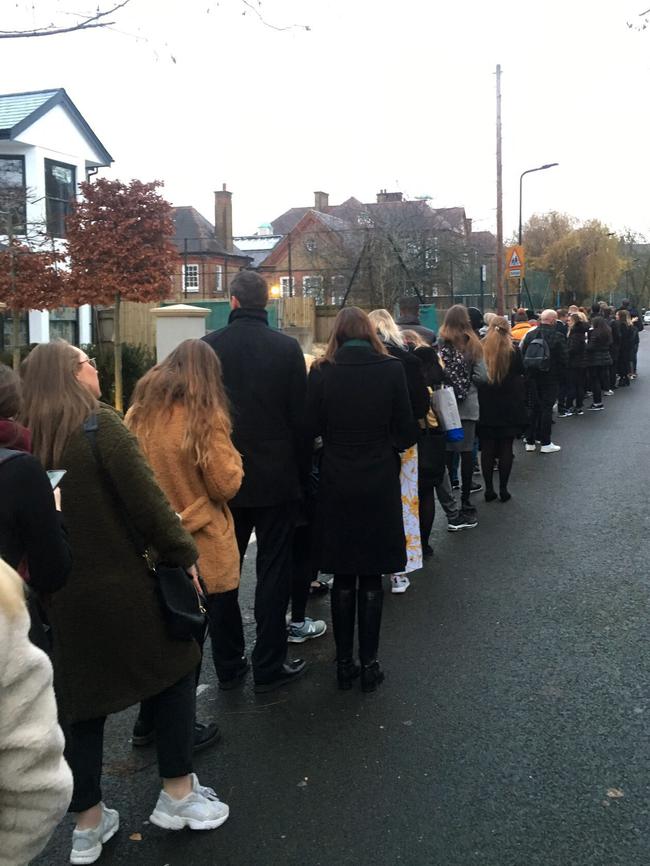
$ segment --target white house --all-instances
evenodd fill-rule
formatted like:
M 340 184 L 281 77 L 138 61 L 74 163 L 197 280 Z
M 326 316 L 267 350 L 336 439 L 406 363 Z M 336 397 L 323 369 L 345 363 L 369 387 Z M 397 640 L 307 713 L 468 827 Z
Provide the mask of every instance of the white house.
M 102 167 L 111 166 L 113 159 L 71 100 L 63 88 L 0 96 L 0 186 L 21 189 L 26 191 L 26 224 L 46 225 L 47 235 L 55 239 L 63 239 L 65 232 L 65 218 L 70 200 L 77 197 L 79 184 Z M 31 311 L 28 318 L 27 342 L 48 342 L 51 336 L 62 336 L 74 342 L 86 343 L 91 341 L 91 308 L 87 306 L 79 309 L 65 308 L 53 312 Z M 3 341 L 0 333 L 0 348 Z

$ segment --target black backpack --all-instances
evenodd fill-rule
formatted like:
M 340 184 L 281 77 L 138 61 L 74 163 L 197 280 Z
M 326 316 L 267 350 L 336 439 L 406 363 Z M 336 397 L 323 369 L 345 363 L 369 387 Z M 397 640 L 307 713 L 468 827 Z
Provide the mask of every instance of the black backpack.
M 551 363 L 551 355 L 548 343 L 541 332 L 531 340 L 526 347 L 523 359 L 523 364 L 526 371 L 531 372 L 546 372 L 550 371 Z

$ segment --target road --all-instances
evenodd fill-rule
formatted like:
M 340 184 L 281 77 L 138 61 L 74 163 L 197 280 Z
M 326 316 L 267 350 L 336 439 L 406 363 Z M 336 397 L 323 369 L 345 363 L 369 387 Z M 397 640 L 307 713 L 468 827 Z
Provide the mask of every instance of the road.
M 219 720 L 225 736 L 221 745 L 196 757 L 196 772 L 232 807 L 230 820 L 212 833 L 167 833 L 146 823 L 158 791 L 154 751 L 133 751 L 128 741 L 134 710 L 112 718 L 106 730 L 105 800 L 121 812 L 122 828 L 99 861 L 107 866 L 304 866 L 438 866 L 590 866 L 650 864 L 650 795 L 648 585 L 650 430 L 650 334 L 642 335 L 638 381 L 608 399 L 604 412 L 558 420 L 553 437 L 564 449 L 553 455 L 526 454 L 518 444 L 509 504 L 478 502 L 480 525 L 474 530 L 449 534 L 439 513 L 434 529 L 435 557 L 414 577 L 408 594 L 386 597 L 381 656 L 388 677 L 376 695 L 335 689 L 332 635 L 294 649 L 310 661 L 310 672 L 289 688 L 255 697 L 249 682 L 241 692 L 220 693 L 206 663 L 198 700 L 200 718 Z M 71 824 L 65 822 L 37 863 L 56 866 L 67 862 Z M 251 606 L 252 572 L 248 561 L 243 578 L 243 596 Z M 308 613 L 329 620 L 328 600 L 317 600 Z M 250 606 L 246 611 L 248 639 L 254 635 Z

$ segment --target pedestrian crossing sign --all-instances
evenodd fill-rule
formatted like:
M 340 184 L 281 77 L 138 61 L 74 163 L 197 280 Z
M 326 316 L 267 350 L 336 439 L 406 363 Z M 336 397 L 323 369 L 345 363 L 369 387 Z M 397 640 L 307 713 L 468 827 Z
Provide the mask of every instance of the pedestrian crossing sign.
M 506 275 L 513 278 L 523 278 L 525 270 L 525 259 L 524 248 L 520 245 L 510 247 L 506 248 L 506 254 L 505 258 L 506 264 Z

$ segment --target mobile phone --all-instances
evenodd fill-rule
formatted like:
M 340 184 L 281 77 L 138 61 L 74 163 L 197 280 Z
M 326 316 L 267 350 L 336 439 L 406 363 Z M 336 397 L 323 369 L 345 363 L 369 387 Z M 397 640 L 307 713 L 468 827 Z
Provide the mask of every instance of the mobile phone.
M 47 470 L 47 474 L 51 484 L 53 490 L 57 488 L 61 482 L 67 470 Z

